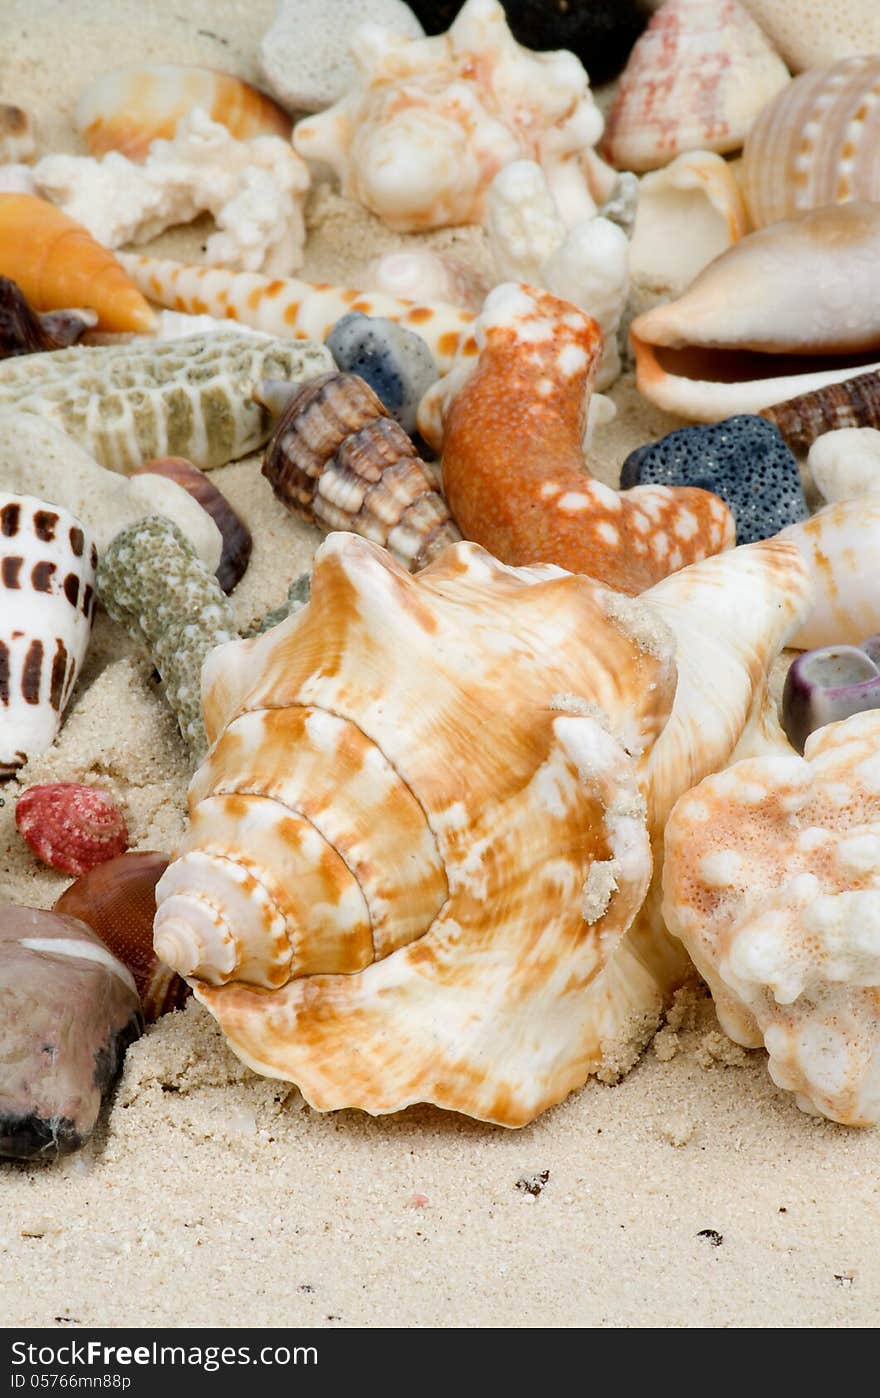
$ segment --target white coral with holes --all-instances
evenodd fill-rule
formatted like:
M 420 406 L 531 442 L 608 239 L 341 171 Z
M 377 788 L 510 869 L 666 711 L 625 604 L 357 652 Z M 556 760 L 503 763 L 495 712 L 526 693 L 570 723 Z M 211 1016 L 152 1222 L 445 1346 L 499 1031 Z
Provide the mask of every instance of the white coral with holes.
M 713 992 L 720 1021 L 732 1038 L 748 1047 L 766 1046 L 772 1080 L 796 1094 L 799 1106 L 845 1124 L 866 1125 L 880 1120 L 880 713 L 871 711 L 815 731 L 807 741 L 804 757 L 783 754 L 747 760 L 705 780 L 678 801 L 667 824 L 663 914 L 671 932 L 680 937 Z

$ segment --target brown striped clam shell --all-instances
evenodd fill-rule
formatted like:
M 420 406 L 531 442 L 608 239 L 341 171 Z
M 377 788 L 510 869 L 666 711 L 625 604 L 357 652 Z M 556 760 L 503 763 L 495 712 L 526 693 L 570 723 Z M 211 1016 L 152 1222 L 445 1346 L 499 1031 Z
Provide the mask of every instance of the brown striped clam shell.
M 182 1007 L 190 993 L 187 983 L 159 961 L 153 950 L 153 921 L 156 909 L 155 887 L 168 865 L 168 856 L 155 852 L 129 852 L 98 865 L 72 883 L 56 902 L 54 912 L 77 918 L 86 923 L 132 974 L 142 1002 L 145 1019 L 151 1023 L 168 1011 Z
M 753 223 L 758 228 L 821 206 L 859 200 L 880 201 L 880 53 L 853 57 L 799 75 L 763 109 L 747 138 L 739 177 Z
M 204 472 L 182 457 L 166 457 L 150 460 L 131 474 L 157 474 L 167 477 L 182 487 L 202 506 L 215 522 L 222 536 L 222 552 L 216 575 L 221 588 L 228 594 L 232 592 L 247 569 L 252 551 L 252 537 L 249 530 L 228 500 Z
M 448 545 L 462 538 L 425 464 L 401 426 L 390 416 L 373 390 L 357 375 L 330 372 L 290 392 L 291 386 L 263 381 L 255 391 L 255 399 L 281 415 L 264 457 L 263 472 L 278 497 L 292 510 L 326 530 L 348 530 L 383 546 L 412 573 L 424 566 Z

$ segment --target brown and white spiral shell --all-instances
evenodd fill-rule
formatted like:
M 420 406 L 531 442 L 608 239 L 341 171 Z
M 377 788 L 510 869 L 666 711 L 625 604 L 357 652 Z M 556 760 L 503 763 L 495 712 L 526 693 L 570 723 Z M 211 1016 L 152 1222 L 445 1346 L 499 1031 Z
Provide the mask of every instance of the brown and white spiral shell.
M 794 80 L 761 112 L 746 140 L 740 179 L 753 223 L 757 228 L 821 206 L 859 200 L 880 201 L 880 53 L 848 58 L 829 66 L 808 71 Z
M 385 547 L 412 572 L 430 562 L 441 550 L 461 537 L 425 463 L 420 460 L 410 439 L 367 384 L 355 374 L 333 373 L 320 376 L 295 391 L 287 402 L 264 457 L 263 471 L 278 497 L 293 511 L 326 530 L 347 529 Z M 257 390 L 261 402 L 275 407 L 287 386 L 269 384 Z

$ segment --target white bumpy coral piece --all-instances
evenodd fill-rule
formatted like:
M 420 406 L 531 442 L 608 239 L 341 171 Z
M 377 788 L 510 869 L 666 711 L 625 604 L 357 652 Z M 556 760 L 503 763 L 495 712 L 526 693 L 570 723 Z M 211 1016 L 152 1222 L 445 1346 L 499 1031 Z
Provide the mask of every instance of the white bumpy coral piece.
M 286 141 L 276 135 L 236 141 L 225 126 L 211 120 L 203 109 L 196 108 L 179 122 L 173 141 L 155 140 L 145 162 L 135 162 L 113 150 L 101 158 L 48 155 L 33 168 L 38 191 L 83 225 L 107 248 L 149 241 L 170 226 L 187 223 L 206 210 L 214 216 L 218 230 L 207 239 L 206 262 L 238 270 L 283 276 L 301 267 L 305 234 L 301 203 L 310 184 L 307 166 Z
M 880 712 L 870 711 L 818 730 L 807 739 L 804 756 L 781 753 L 744 760 L 699 784 L 679 800 L 666 827 L 663 912 L 668 929 L 681 938 L 712 991 L 721 1024 L 730 1036 L 747 1047 L 766 1046 L 772 1080 L 795 1094 L 799 1107 L 849 1125 L 870 1125 L 880 1120 Z
M 490 246 L 500 281 L 516 281 L 543 288 L 584 310 L 596 320 L 603 331 L 604 351 L 595 386 L 600 390 L 609 387 L 621 373 L 617 334 L 629 290 L 629 242 L 623 229 L 603 216 L 589 216 L 568 227 L 558 211 L 547 178 L 538 163 L 518 160 L 500 171 L 490 187 L 488 205 L 488 231 Z

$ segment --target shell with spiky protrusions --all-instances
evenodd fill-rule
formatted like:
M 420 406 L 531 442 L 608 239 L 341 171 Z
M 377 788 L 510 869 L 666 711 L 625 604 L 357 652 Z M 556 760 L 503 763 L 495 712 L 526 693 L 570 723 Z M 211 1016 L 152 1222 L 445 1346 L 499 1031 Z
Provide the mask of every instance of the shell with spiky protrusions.
M 316 555 L 311 601 L 290 618 L 256 639 L 221 648 L 207 661 L 203 694 L 211 752 L 190 787 L 190 832 L 157 889 L 156 952 L 190 980 L 243 1059 L 258 1071 L 297 1082 L 321 1109 L 355 1105 L 377 1114 L 425 1100 L 506 1125 L 521 1125 L 596 1072 L 610 1080 L 630 1067 L 687 967 L 660 925 L 648 841 L 659 869 L 664 819 L 682 789 L 728 759 L 779 646 L 809 604 L 806 570 L 793 546 L 774 542 L 733 551 L 671 577 L 656 589 L 656 610 L 553 567 L 506 568 L 473 544 L 455 544 L 413 578 L 377 547 L 349 534 L 332 534 Z M 702 713 L 711 678 L 712 707 Z
M 200 709 L 200 687 L 202 663 L 211 649 L 236 635 L 230 605 L 215 576 L 209 572 L 179 529 L 167 518 L 153 514 L 126 528 L 114 539 L 101 558 L 97 578 L 98 594 L 110 616 L 122 624 L 133 638 L 148 649 L 161 676 L 166 699 L 176 715 L 182 735 L 198 759 L 207 745 Z
M 67 349 L 48 356 L 28 356 L 0 363 L 0 407 L 32 412 L 56 422 L 103 466 L 127 474 L 148 460 L 167 455 L 183 456 L 206 470 L 256 451 L 268 437 L 271 425 L 270 415 L 250 398 L 253 387 L 264 376 L 301 382 L 334 368 L 331 354 L 318 344 L 270 341 L 231 330 L 172 341 Z
M 804 759 L 792 751 L 744 760 L 702 782 L 679 800 L 667 825 L 663 912 L 669 929 L 682 940 L 709 986 L 724 1030 L 746 1047 L 766 1046 L 771 1076 L 778 1085 L 795 1093 L 798 1106 L 852 1126 L 880 1121 L 880 768 L 880 715 L 874 710 L 825 727 L 807 739 Z
M 326 530 L 347 529 L 388 548 L 394 557 L 413 572 L 432 560 L 442 549 L 462 538 L 425 466 L 402 427 L 390 416 L 373 390 L 357 374 L 336 373 L 324 375 L 292 392 L 265 452 L 262 471 L 286 506 Z
M 359 202 L 398 231 L 409 232 L 484 220 L 488 186 L 499 170 L 515 159 L 533 159 L 541 163 L 563 218 L 568 224 L 592 215 L 614 187 L 616 177 L 592 150 L 602 132 L 603 119 L 592 97 L 586 71 L 571 52 L 534 53 L 517 45 L 508 28 L 503 7 L 494 0 L 467 0 L 446 34 L 415 40 L 370 24 L 359 30 L 353 54 L 359 70 L 356 83 L 336 105 L 296 124 L 293 140 L 296 149 L 304 158 L 329 164 L 340 177 L 343 194 Z

